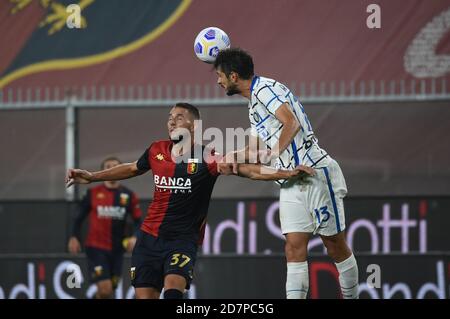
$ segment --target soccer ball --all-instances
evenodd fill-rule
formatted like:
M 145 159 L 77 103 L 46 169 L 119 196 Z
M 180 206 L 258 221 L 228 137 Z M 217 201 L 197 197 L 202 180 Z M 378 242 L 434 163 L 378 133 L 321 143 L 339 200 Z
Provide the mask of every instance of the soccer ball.
M 194 51 L 197 57 L 202 61 L 208 63 L 213 63 L 219 51 L 230 47 L 230 40 L 227 34 L 222 30 L 216 27 L 208 27 L 199 32 L 195 40 L 194 45 Z

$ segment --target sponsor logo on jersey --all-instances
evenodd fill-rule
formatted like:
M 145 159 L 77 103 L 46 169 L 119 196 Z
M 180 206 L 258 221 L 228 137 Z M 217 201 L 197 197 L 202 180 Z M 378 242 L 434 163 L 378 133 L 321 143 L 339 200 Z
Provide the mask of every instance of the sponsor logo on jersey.
M 198 159 L 188 159 L 187 172 L 189 174 L 193 174 L 197 173 L 198 169 Z
M 126 211 L 126 207 L 116 206 L 104 206 L 100 205 L 98 206 L 97 207 L 97 216 L 100 218 L 109 218 L 123 220 L 125 216 Z
M 164 155 L 162 153 L 158 153 L 155 157 L 155 159 L 160 160 L 158 161 L 163 161 L 164 159 Z
M 172 193 L 188 193 L 192 192 L 191 187 L 192 183 L 190 178 L 176 177 L 171 177 L 161 176 L 154 174 L 154 181 L 157 191 L 164 192 L 168 191 Z

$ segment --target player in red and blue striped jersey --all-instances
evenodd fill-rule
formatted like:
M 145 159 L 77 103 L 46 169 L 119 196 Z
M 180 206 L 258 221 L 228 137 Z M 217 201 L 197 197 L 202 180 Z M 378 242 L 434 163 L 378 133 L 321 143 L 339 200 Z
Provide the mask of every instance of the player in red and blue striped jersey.
M 68 246 L 70 253 L 77 253 L 81 251 L 80 238 L 81 227 L 84 220 L 89 217 L 89 227 L 84 247 L 87 257 L 90 280 L 97 285 L 96 298 L 101 299 L 111 298 L 122 273 L 122 269 L 124 248 L 129 251 L 133 249 L 136 239 L 135 235 L 125 240 L 127 246 L 123 247 L 127 217 L 131 216 L 134 221 L 135 231 L 139 228 L 142 215 L 136 194 L 116 181 L 105 181 L 104 183 L 89 189 L 82 200 L 78 214 L 74 218 Z M 122 163 L 115 157 L 109 157 L 102 161 L 101 169 L 110 169 Z
M 68 186 L 77 183 L 87 183 L 108 180 L 118 180 L 138 176 L 152 169 L 154 177 L 155 187 L 153 200 L 148 209 L 148 214 L 141 227 L 133 253 L 130 274 L 137 298 L 158 299 L 163 286 L 165 299 L 181 299 L 183 291 L 188 288 L 192 279 L 198 245 L 202 244 L 209 203 L 214 185 L 218 175 L 233 175 L 233 164 L 225 163 L 220 156 L 210 149 L 194 143 L 194 121 L 201 119 L 197 108 L 187 103 L 178 103 L 171 109 L 167 123 L 170 139 L 152 143 L 135 163 L 122 164 L 113 168 L 93 173 L 78 169 L 69 169 L 66 181 Z M 303 177 L 314 173 L 310 167 L 300 166 L 293 170 L 278 170 L 255 164 L 243 164 L 237 166 L 237 175 L 258 180 L 274 180 Z M 191 147 L 186 150 L 186 144 Z

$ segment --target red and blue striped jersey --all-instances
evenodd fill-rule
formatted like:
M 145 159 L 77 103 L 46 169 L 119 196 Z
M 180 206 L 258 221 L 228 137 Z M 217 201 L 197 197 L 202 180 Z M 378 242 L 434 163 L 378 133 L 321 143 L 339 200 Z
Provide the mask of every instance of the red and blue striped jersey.
M 152 170 L 155 186 L 153 201 L 149 206 L 147 215 L 140 229 L 154 236 L 170 240 L 183 239 L 201 244 L 203 240 L 205 224 L 210 200 L 214 185 L 219 174 L 217 170 L 217 158 L 213 150 L 205 150 L 205 146 L 199 146 L 201 151 L 198 157 L 194 156 L 195 152 L 193 150 L 191 158 L 187 158 L 183 161 L 174 160 L 170 154 L 174 143 L 170 140 L 154 142 L 144 153 L 138 161 L 138 170 L 143 171 Z
M 85 242 L 85 247 L 92 247 L 112 251 L 118 251 L 123 250 L 122 241 L 125 235 L 126 218 L 130 214 L 135 223 L 135 226 L 139 226 L 142 215 L 137 196 L 130 190 L 123 186 L 111 189 L 102 184 L 89 189 L 81 202 L 80 210 L 74 221 L 72 231 L 72 236 L 80 237 L 81 224 L 86 217 L 89 216 L 89 224 L 87 236 Z

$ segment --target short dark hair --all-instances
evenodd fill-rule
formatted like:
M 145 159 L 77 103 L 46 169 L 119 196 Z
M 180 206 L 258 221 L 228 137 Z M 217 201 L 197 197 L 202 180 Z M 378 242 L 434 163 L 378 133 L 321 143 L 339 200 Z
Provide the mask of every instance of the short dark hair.
M 254 66 L 252 58 L 250 54 L 243 50 L 239 48 L 228 48 L 230 49 L 220 50 L 214 62 L 214 69 L 224 72 L 227 77 L 233 72 L 237 73 L 241 78 L 247 80 L 252 78 L 254 74 Z
M 102 161 L 101 165 L 101 169 L 103 170 L 106 163 L 106 162 L 111 161 L 116 161 L 120 164 L 122 163 L 120 159 L 118 157 L 114 156 L 109 156 L 107 157 Z
M 175 104 L 175 107 L 179 107 L 188 110 L 188 111 L 196 120 L 200 119 L 200 113 L 198 109 L 198 108 L 191 104 L 183 102 L 179 102 Z

